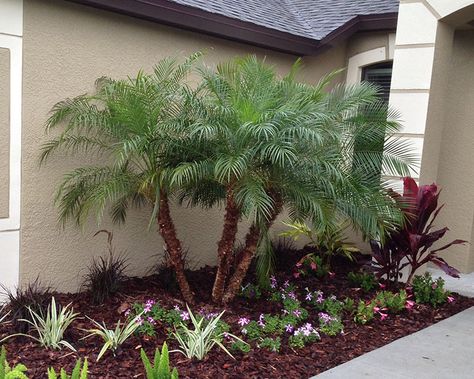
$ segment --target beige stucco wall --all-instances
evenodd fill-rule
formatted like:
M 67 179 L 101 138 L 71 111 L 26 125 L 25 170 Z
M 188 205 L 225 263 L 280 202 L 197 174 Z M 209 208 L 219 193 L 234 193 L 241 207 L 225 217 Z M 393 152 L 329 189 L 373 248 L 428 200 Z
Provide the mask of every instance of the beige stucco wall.
M 10 53 L 8 49 L 0 48 L 0 218 L 7 218 L 9 215 L 9 151 L 10 144 L 9 140 L 10 134 L 10 124 L 9 120 L 10 110 Z
M 347 47 L 347 58 L 353 57 L 353 56 L 376 48 L 385 47 L 388 52 L 389 46 L 389 33 L 385 32 L 362 32 L 356 34 L 349 39 Z
M 450 56 L 449 64 L 444 64 L 444 73 L 447 77 L 447 86 L 444 91 L 437 89 L 430 94 L 434 100 L 430 104 L 430 111 L 436 112 L 436 107 L 444 108 L 443 128 L 440 141 L 439 159 L 431 164 L 426 160 L 427 172 L 425 181 L 434 180 L 442 187 L 441 201 L 446 204 L 437 221 L 438 226 L 448 226 L 450 230 L 447 240 L 457 238 L 473 241 L 474 205 L 474 167 L 473 163 L 474 145 L 474 129 L 473 125 L 474 115 L 474 75 L 474 31 L 465 31 L 456 31 L 454 35 L 454 42 Z M 474 270 L 474 246 L 472 243 L 465 246 L 453 246 L 445 256 L 448 261 L 465 272 L 470 272 Z M 431 136 L 431 126 L 435 132 L 436 123 L 427 124 L 425 145 L 436 141 Z M 435 166 L 437 162 L 438 166 L 436 178 L 427 176 L 433 171 L 428 168 Z M 425 164 L 425 151 L 423 158 Z
M 77 289 L 87 265 L 93 256 L 102 252 L 105 247 L 104 238 L 91 239 L 98 226 L 92 221 L 81 230 L 70 224 L 63 231 L 57 224 L 57 212 L 52 203 L 53 193 L 63 173 L 74 167 L 78 160 L 55 157 L 47 166 L 38 168 L 39 145 L 44 141 L 44 124 L 51 106 L 59 100 L 91 90 L 94 80 L 103 75 L 122 77 L 136 73 L 140 69 L 148 70 L 161 58 L 171 55 L 186 56 L 197 50 L 206 50 L 205 63 L 212 64 L 241 54 L 254 53 L 264 56 L 282 72 L 289 68 L 295 57 L 138 20 L 61 1 L 46 1 L 26 0 L 24 4 L 23 134 L 22 207 L 20 278 L 23 283 L 40 275 L 42 280 L 62 290 L 73 291 Z M 125 227 L 112 227 L 107 221 L 100 227 L 113 230 L 118 249 L 127 251 L 130 257 L 130 274 L 143 275 L 153 263 L 159 261 L 162 250 L 162 243 L 156 232 L 145 232 L 149 212 L 132 212 Z M 174 217 L 184 244 L 191 249 L 192 264 L 214 264 L 216 244 L 219 234 L 222 216 L 218 209 L 207 212 L 180 208 L 174 210 Z M 317 57 L 306 59 L 301 75 L 304 80 L 315 83 L 324 73 L 345 66 L 346 46 L 342 44 Z

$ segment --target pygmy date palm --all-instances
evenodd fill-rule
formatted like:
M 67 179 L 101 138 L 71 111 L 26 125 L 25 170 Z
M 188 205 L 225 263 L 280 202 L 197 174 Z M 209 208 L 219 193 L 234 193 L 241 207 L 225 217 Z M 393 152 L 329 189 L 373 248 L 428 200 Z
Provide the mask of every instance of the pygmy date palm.
M 173 181 L 185 188 L 183 196 L 190 198 L 192 203 L 212 204 L 219 200 L 226 201 L 222 234 L 218 246 L 218 267 L 212 295 L 215 302 L 230 302 L 236 295 L 259 246 L 264 245 L 268 230 L 285 205 L 294 220 L 310 219 L 314 224 L 325 227 L 337 218 L 348 218 L 357 229 L 368 235 L 373 235 L 402 221 L 400 213 L 384 193 L 384 189 L 379 180 L 373 180 L 373 167 L 383 167 L 388 175 L 405 175 L 413 161 L 408 147 L 397 141 L 393 142 L 392 134 L 398 130 L 398 123 L 387 121 L 387 114 L 377 101 L 376 89 L 371 85 L 336 86 L 334 90 L 326 92 L 331 74 L 315 86 L 301 84 L 295 78 L 298 62 L 286 77 L 278 78 L 274 69 L 252 55 L 218 65 L 217 71 L 201 69 L 203 81 L 200 89 L 201 99 L 194 106 L 202 109 L 202 118 L 198 126 L 193 125 L 190 135 L 207 147 L 201 158 L 181 163 L 174 173 Z M 244 249 L 235 260 L 233 253 L 240 218 L 250 220 L 250 226 L 245 238 Z M 371 141 L 375 138 L 388 141 L 384 152 L 368 143 L 354 155 L 355 139 Z
M 83 224 L 90 213 L 95 212 L 99 222 L 107 208 L 114 222 L 125 222 L 128 207 L 148 205 L 153 209 L 150 225 L 155 219 L 165 244 L 183 296 L 187 302 L 193 303 L 193 295 L 185 276 L 181 244 L 171 217 L 168 199 L 171 191 L 168 178 L 168 157 L 187 143 L 181 135 L 170 133 L 171 126 L 187 120 L 182 94 L 189 92 L 184 82 L 198 53 L 179 65 L 174 59 L 164 59 L 155 66 L 153 74 L 147 75 L 141 72 L 134 79 L 120 80 L 102 78 L 97 81 L 95 93 L 61 101 L 54 106 L 47 124 L 47 129 L 65 126 L 60 134 L 43 145 L 41 162 L 58 150 L 81 156 L 98 153 L 97 165 L 79 167 L 66 174 L 57 192 L 56 201 L 59 207 L 59 218 L 62 223 L 72 219 L 78 224 Z

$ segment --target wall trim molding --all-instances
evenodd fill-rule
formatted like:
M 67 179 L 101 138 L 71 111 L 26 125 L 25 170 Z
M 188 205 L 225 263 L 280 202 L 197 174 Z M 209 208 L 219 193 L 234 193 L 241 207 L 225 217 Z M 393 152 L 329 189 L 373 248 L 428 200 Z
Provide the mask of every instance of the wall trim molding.
M 346 84 L 356 84 L 361 82 L 361 76 L 363 67 L 373 64 L 382 62 L 387 61 L 387 53 L 385 47 L 381 47 L 363 52 L 355 55 L 349 58 L 348 62 L 346 80 Z
M 9 212 L 8 218 L 0 218 L 0 284 L 13 291 L 19 284 L 20 272 L 20 228 L 21 206 L 21 153 L 22 141 L 21 137 L 22 115 L 22 48 L 23 20 L 23 0 L 2 0 L 0 4 L 0 48 L 8 49 L 10 58 L 10 105 L 9 125 L 10 129 L 9 154 L 9 200 L 8 204 Z M 0 294 L 0 301 L 4 297 Z

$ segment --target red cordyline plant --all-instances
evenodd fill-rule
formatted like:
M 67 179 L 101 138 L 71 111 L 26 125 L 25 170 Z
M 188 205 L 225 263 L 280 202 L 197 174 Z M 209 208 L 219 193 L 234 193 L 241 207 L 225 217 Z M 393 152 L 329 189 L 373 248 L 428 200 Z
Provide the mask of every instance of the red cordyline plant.
M 438 266 L 447 274 L 453 277 L 459 277 L 459 271 L 447 263 L 444 259 L 437 255 L 438 252 L 446 249 L 455 244 L 463 244 L 467 241 L 457 239 L 436 249 L 432 249 L 434 243 L 442 239 L 449 229 L 445 227 L 433 231 L 433 223 L 444 205 L 438 206 L 439 191 L 436 184 L 418 186 L 413 178 L 405 177 L 403 195 L 393 192 L 392 196 L 399 204 L 406 217 L 405 227 L 390 235 L 383 245 L 377 241 L 371 241 L 372 253 L 375 263 L 377 276 L 397 281 L 401 276 L 402 269 L 409 266 L 409 272 L 407 283 L 410 283 L 416 271 L 426 263 L 431 262 Z

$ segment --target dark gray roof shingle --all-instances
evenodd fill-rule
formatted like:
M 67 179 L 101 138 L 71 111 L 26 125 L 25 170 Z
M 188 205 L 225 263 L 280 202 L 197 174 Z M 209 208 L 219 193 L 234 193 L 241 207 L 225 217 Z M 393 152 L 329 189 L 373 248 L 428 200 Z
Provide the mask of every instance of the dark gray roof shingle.
M 320 40 L 358 15 L 365 15 L 391 13 L 398 12 L 399 0 L 168 0 L 173 2 L 236 19 L 249 22 L 269 28 L 308 38 Z

